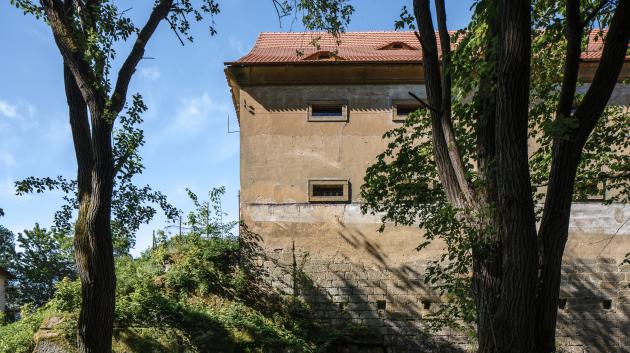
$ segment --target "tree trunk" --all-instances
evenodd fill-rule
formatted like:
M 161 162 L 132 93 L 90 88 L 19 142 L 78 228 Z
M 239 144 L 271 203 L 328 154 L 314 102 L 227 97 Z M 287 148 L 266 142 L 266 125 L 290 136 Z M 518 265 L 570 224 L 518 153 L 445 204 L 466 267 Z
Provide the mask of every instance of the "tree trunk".
M 537 346 L 541 352 L 555 352 L 555 335 L 557 316 L 557 304 L 559 297 L 559 292 L 561 276 L 561 266 L 564 249 L 568 236 L 568 229 L 572 199 L 572 192 L 577 169 L 581 156 L 581 148 L 574 143 L 565 141 L 554 146 L 552 168 L 547 197 L 545 203 L 545 210 L 540 230 L 540 236 L 542 255 L 544 260 L 541 269 L 541 276 L 543 280 L 540 286 L 537 313 Z M 559 191 L 564 188 L 570 192 Z
M 472 290 L 476 305 L 477 325 L 478 353 L 491 353 L 496 351 L 496 338 L 493 331 L 493 321 L 497 311 L 500 298 L 501 282 L 501 237 L 499 233 L 501 228 L 496 214 L 498 201 L 497 196 L 495 131 L 496 109 L 496 92 L 493 88 L 496 84 L 496 75 L 495 70 L 491 70 L 488 74 L 481 78 L 479 90 L 480 102 L 479 109 L 480 115 L 477 120 L 476 131 L 476 145 L 479 176 L 481 187 L 478 191 L 478 212 L 479 221 L 483 228 L 480 233 L 481 238 L 473 248 L 473 263 Z M 490 19 L 487 42 L 492 46 L 498 36 L 497 19 Z M 496 68 L 496 50 L 488 50 L 485 60 L 492 68 Z
M 498 232 L 491 231 L 486 239 L 483 240 L 483 244 L 476 245 L 473 251 L 473 260 L 472 293 L 475 300 L 477 320 L 477 327 L 478 353 L 492 353 L 496 351 L 497 345 L 497 338 L 495 334 L 493 325 L 500 299 L 501 283 L 501 264 L 499 236 Z M 494 219 L 488 219 L 484 226 L 494 229 L 498 228 Z
M 92 132 L 89 123 L 88 110 L 75 79 L 66 65 L 64 65 L 64 81 L 77 163 L 77 178 L 79 211 L 75 229 L 75 253 L 77 270 L 82 286 L 82 302 L 77 333 L 77 343 L 80 353 L 111 353 L 112 346 L 111 342 L 115 299 L 115 278 L 110 220 L 114 172 L 111 138 L 111 125 L 98 115 L 99 107 L 92 107 Z
M 111 138 L 111 125 L 103 116 L 95 116 L 96 109 L 92 109 L 92 134 L 94 142 L 94 166 L 92 172 L 92 190 L 88 206 L 80 210 L 85 214 L 78 216 L 82 222 L 81 231 L 76 233 L 75 242 L 78 274 L 81 279 L 82 287 L 82 304 L 78 327 L 78 345 L 80 353 L 111 353 L 112 345 L 113 319 L 115 303 L 115 275 L 113 253 L 111 225 L 111 203 L 113 187 L 114 171 Z
M 451 204 L 455 207 L 461 208 L 465 207 L 464 191 L 460 186 L 456 173 L 453 167 L 449 153 L 449 148 L 458 148 L 455 146 L 448 146 L 445 139 L 442 123 L 444 112 L 438 110 L 443 108 L 442 86 L 437 45 L 430 9 L 429 0 L 414 0 L 414 12 L 417 20 L 419 31 L 419 35 L 422 40 L 422 53 L 423 59 L 424 77 L 428 103 L 434 110 L 431 111 L 432 126 L 433 153 L 440 181 Z
M 620 0 L 612 19 L 606 37 L 601 60 L 589 89 L 573 116 L 580 124 L 568 137 L 554 139 L 552 163 L 543 217 L 539 232 L 539 243 L 542 258 L 539 290 L 537 304 L 537 327 L 536 342 L 540 353 L 555 353 L 555 334 L 557 319 L 557 304 L 559 297 L 562 258 L 567 239 L 574 184 L 584 145 L 599 120 L 615 86 L 625 59 L 630 38 L 630 0 Z M 568 116 L 574 99 L 575 83 L 578 68 L 575 62 L 571 63 L 572 56 L 575 61 L 581 51 L 579 31 L 574 28 L 573 32 L 566 33 L 569 44 L 565 74 L 569 76 L 563 84 L 558 114 Z M 569 2 L 574 7 L 579 6 L 574 2 Z M 567 7 L 575 12 L 577 8 Z M 572 14 L 576 17 L 580 14 Z
M 535 300 L 537 277 L 537 250 L 534 208 L 528 162 L 528 119 L 531 46 L 531 16 L 530 12 L 531 0 L 501 0 L 498 8 L 499 29 L 495 134 L 498 208 L 496 214 L 499 219 L 502 249 L 502 273 L 500 303 L 494 323 L 494 333 L 497 339 L 497 352 L 517 352 L 526 353 L 534 351 L 535 317 Z

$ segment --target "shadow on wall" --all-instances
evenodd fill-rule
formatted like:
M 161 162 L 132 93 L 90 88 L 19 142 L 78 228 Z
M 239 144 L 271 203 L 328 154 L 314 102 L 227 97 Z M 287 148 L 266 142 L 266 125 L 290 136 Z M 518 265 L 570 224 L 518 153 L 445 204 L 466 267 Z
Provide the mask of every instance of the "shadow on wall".
M 361 247 L 376 259 L 376 265 L 365 265 L 340 254 L 327 258 L 321 258 L 298 249 L 292 243 L 290 249 L 264 252 L 261 243 L 263 238 L 248 229 L 240 234 L 245 252 L 242 256 L 254 282 L 259 285 L 259 298 L 265 298 L 265 302 L 280 302 L 272 296 L 290 296 L 303 299 L 310 306 L 308 314 L 317 325 L 335 329 L 338 333 L 333 339 L 323 343 L 326 352 L 381 352 L 385 353 L 412 352 L 464 352 L 472 348 L 466 335 L 449 329 L 430 333 L 421 318 L 437 310 L 439 297 L 429 290 L 422 280 L 423 264 L 407 265 L 396 267 L 388 265 L 387 257 L 376 244 L 370 243 L 362 233 L 345 231 L 338 234 L 357 248 Z
M 577 258 L 573 259 L 564 259 L 562 270 L 562 279 L 560 295 L 558 306 L 558 321 L 556 338 L 561 351 L 570 352 L 598 353 L 611 352 L 630 352 L 630 264 L 620 264 L 621 260 L 604 257 L 599 257 L 594 259 Z
M 373 115 L 375 113 L 392 113 L 392 100 L 415 100 L 409 95 L 410 91 L 420 96 L 425 96 L 424 86 L 415 84 L 400 84 L 390 85 L 386 84 L 368 85 L 351 85 L 330 85 L 322 86 L 314 85 L 266 86 L 250 86 L 245 89 L 247 93 L 242 102 L 244 110 L 254 117 L 258 114 L 273 113 L 282 113 L 305 114 L 308 108 L 309 101 L 316 100 L 332 101 L 345 100 L 351 112 L 350 116 L 356 113 Z
M 356 262 L 340 253 L 327 257 L 306 252 L 290 244 L 290 248 L 262 252 L 260 235 L 256 239 L 255 266 L 262 281 L 270 286 L 271 292 L 302 298 L 309 303 L 313 319 L 320 324 L 340 329 L 340 338 L 330 346 L 330 352 L 458 352 L 469 351 L 475 347 L 464 332 L 447 329 L 437 332 L 429 332 L 422 318 L 434 312 L 440 304 L 440 297 L 423 282 L 427 262 L 418 261 L 393 267 L 386 253 L 359 230 L 347 228 L 340 222 L 339 236 L 356 250 L 367 253 L 374 260 L 369 264 Z M 614 258 L 599 257 L 594 259 L 565 259 L 559 304 L 557 340 L 560 351 L 578 353 L 630 352 L 630 264 L 622 265 Z

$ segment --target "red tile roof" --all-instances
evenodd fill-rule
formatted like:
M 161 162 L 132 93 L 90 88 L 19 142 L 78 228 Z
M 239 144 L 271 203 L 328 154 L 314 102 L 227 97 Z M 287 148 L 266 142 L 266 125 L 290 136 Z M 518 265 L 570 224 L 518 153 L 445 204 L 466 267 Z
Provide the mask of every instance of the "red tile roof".
M 340 34 L 338 44 L 336 38 L 327 33 L 300 33 L 296 32 L 286 33 L 267 33 L 260 33 L 252 51 L 232 64 L 262 64 L 285 63 L 319 63 L 323 60 L 316 60 L 313 55 L 319 53 L 333 53 L 338 61 L 361 62 L 421 62 L 420 43 L 413 32 L 348 32 Z M 391 50 L 381 49 L 392 43 L 403 43 L 413 49 L 395 49 Z M 318 49 L 314 44 L 319 45 Z
M 603 40 L 604 40 L 603 36 L 606 34 L 607 30 L 602 30 L 594 29 L 589 34 L 588 44 L 586 50 L 582 53 L 581 58 L 584 61 L 600 61 L 604 45 Z M 630 60 L 630 56 L 626 56 L 626 60 Z
M 236 61 L 225 63 L 229 65 L 282 64 L 309 64 L 331 62 L 369 63 L 420 63 L 422 59 L 419 41 L 414 32 L 408 31 L 382 31 L 380 32 L 348 32 L 340 34 L 338 40 L 328 33 L 312 32 L 264 32 L 259 35 L 251 51 Z M 600 59 L 603 46 L 602 38 L 598 38 L 599 30 L 593 30 L 590 35 L 589 45 L 581 58 L 586 61 L 596 61 Z M 401 43 L 403 48 L 399 49 L 390 48 L 393 43 Z M 438 50 L 440 45 L 438 36 Z

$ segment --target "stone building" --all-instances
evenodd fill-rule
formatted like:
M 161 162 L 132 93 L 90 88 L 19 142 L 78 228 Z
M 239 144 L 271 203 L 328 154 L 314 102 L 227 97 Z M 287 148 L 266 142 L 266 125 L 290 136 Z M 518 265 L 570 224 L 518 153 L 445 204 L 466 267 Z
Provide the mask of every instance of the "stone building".
M 349 32 L 342 35 L 339 43 L 328 35 L 305 33 L 261 33 L 251 51 L 236 61 L 226 63 L 226 73 L 240 125 L 240 217 L 259 238 L 266 257 L 262 264 L 269 274 L 268 280 L 273 286 L 290 294 L 299 295 L 312 304 L 320 319 L 335 325 L 344 325 L 349 321 L 362 324 L 375 330 L 362 351 L 406 352 L 412 346 L 421 351 L 445 351 L 449 348 L 467 347 L 469 343 L 463 333 L 447 330 L 426 338 L 426 326 L 419 318 L 435 310 L 441 299 L 424 285 L 422 278 L 427 261 L 442 254 L 443 244 L 436 242 L 420 253 L 414 249 L 422 240 L 422 231 L 416 227 L 389 226 L 379 234 L 380 217 L 361 214 L 359 189 L 366 169 L 385 148 L 383 133 L 398 126 L 408 112 L 419 107 L 407 92 L 425 97 L 420 44 L 412 32 Z M 573 352 L 604 352 L 630 348 L 630 265 L 621 265 L 624 255 L 630 251 L 630 206 L 589 203 L 574 204 L 565 259 L 565 273 L 561 296 L 558 341 Z M 594 73 L 601 49 L 593 46 L 583 56 L 580 74 L 587 83 Z M 610 104 L 630 104 L 630 90 L 619 85 Z M 623 68 L 622 78 L 630 77 L 629 61 Z
M 5 270 L 4 268 L 0 267 L 0 312 L 4 312 L 5 311 L 6 299 L 6 287 L 8 280 L 12 279 L 13 277 L 10 273 Z

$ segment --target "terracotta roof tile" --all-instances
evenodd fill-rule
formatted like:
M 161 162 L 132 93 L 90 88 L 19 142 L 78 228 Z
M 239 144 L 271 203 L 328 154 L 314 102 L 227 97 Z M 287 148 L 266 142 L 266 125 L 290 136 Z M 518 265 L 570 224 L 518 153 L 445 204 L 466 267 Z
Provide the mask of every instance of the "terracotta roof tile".
M 348 32 L 340 34 L 339 41 L 331 35 L 326 33 L 299 33 L 295 32 L 287 33 L 271 33 L 267 32 L 260 34 L 252 50 L 234 63 L 239 64 L 288 63 L 310 63 L 323 61 L 311 57 L 315 54 L 319 53 L 332 55 L 338 61 L 365 62 L 421 62 L 420 43 L 413 32 Z M 380 49 L 393 43 L 403 43 L 413 49 Z
M 339 41 L 328 33 L 312 32 L 266 32 L 260 33 L 251 51 L 236 61 L 225 64 L 247 65 L 266 64 L 309 64 L 327 62 L 350 62 L 369 63 L 373 62 L 394 63 L 420 63 L 422 59 L 419 41 L 413 31 L 382 31 L 380 32 L 348 32 L 340 34 Z M 582 59 L 586 61 L 595 61 L 600 60 L 603 44 L 600 33 L 604 31 L 595 30 L 590 33 L 590 39 L 586 50 L 582 55 Z M 393 43 L 403 43 L 403 49 L 390 49 Z M 320 53 L 323 59 L 319 59 Z

